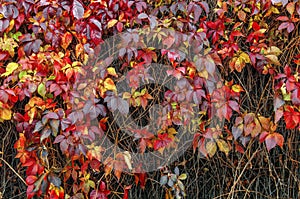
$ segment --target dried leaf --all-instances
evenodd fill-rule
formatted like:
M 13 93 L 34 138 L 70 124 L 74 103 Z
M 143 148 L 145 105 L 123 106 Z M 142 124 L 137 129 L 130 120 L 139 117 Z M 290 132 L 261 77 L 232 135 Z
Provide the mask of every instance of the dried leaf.
M 206 149 L 208 153 L 209 157 L 213 157 L 217 150 L 217 146 L 215 142 L 214 141 L 210 141 L 206 143 Z
M 217 139 L 217 144 L 219 148 L 219 150 L 223 152 L 227 155 L 229 154 L 230 148 L 227 142 L 221 139 Z

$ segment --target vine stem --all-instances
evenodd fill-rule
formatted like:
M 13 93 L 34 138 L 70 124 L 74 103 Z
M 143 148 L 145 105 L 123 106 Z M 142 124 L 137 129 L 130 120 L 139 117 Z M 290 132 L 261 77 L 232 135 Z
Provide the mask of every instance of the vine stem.
M 2 161 L 15 173 L 26 186 L 27 184 L 25 181 L 15 170 L 7 161 L 0 157 L 1 162 Z
M 232 195 L 231 199 L 232 197 L 233 199 L 233 197 L 232 193 L 233 195 L 235 187 L 236 186 L 242 176 L 245 171 L 247 167 L 251 162 L 252 160 L 259 151 L 260 150 L 256 150 L 252 155 L 249 160 L 244 167 L 237 179 L 237 181 L 236 179 L 233 185 L 232 184 L 231 190 L 228 195 L 227 199 L 229 199 L 231 195 Z

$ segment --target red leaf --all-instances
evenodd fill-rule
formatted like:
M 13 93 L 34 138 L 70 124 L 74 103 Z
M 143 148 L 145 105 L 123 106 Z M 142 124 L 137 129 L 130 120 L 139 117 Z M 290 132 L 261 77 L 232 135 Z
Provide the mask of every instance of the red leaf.
M 297 127 L 300 121 L 300 113 L 295 111 L 294 112 L 294 108 L 290 106 L 286 106 L 288 107 L 284 107 L 288 110 L 284 111 L 284 119 L 286 124 L 286 128 L 289 129 L 293 129 Z
M 159 134 L 158 137 L 160 139 L 155 140 L 153 146 L 154 146 L 154 150 L 156 150 L 166 147 L 171 141 L 172 143 L 172 138 L 169 138 L 167 133 L 162 133 L 164 134 Z
M 122 32 L 123 28 L 123 23 L 119 22 L 117 24 L 117 30 L 120 32 Z
M 266 138 L 269 134 L 270 133 L 265 131 L 261 133 L 259 139 L 260 143 L 264 142 Z
M 98 160 L 94 159 L 90 162 L 90 164 L 91 168 L 97 171 L 101 171 L 99 169 L 101 165 L 101 164 Z
M 147 177 L 147 173 L 139 173 L 138 175 L 139 177 L 140 185 L 142 189 L 145 189 L 145 186 Z
M 280 16 L 276 19 L 278 20 L 283 21 L 289 21 L 289 18 L 286 16 Z
M 33 175 L 31 175 L 27 177 L 26 180 L 27 185 L 31 185 L 35 183 L 37 180 L 38 179 L 37 176 Z
M 128 191 L 131 189 L 132 185 L 128 185 L 130 186 L 126 186 L 124 189 L 124 192 L 123 199 L 128 199 Z
M 260 27 L 258 23 L 257 22 L 253 22 L 252 27 L 254 31 L 256 31 L 260 30 Z

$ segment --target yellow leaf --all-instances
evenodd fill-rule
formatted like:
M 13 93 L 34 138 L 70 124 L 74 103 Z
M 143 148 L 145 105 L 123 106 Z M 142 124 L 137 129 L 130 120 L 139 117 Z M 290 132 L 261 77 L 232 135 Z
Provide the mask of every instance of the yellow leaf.
M 209 157 L 215 156 L 213 155 L 215 154 L 217 150 L 217 146 L 215 142 L 214 141 L 210 141 L 206 143 L 206 149 L 208 153 Z
M 108 74 L 113 76 L 118 77 L 117 73 L 116 73 L 115 69 L 116 68 L 111 67 L 107 68 L 107 70 Z
M 177 178 L 180 180 L 185 180 L 187 178 L 187 174 L 184 173 L 182 174 Z
M 106 27 L 110 28 L 114 26 L 118 21 L 117 19 L 112 19 L 108 22 L 108 26 Z
M 242 52 L 239 57 L 243 59 L 245 63 L 250 63 L 250 59 L 248 54 L 243 52 Z
M 271 6 L 270 10 L 269 8 L 265 15 L 265 17 L 267 17 L 271 15 L 272 13 L 277 14 L 279 14 L 280 13 L 278 9 L 276 7 L 272 6 Z
M 266 29 L 260 29 L 259 31 L 260 33 L 264 33 L 268 30 Z
M 116 87 L 112 79 L 110 78 L 106 78 L 108 79 L 105 79 L 104 83 L 104 87 L 108 90 L 111 90 L 116 91 Z
M 224 152 L 227 156 L 230 150 L 229 146 L 227 142 L 221 139 L 218 139 L 217 142 L 217 144 L 219 148 L 219 150 L 223 152 Z
M 208 72 L 205 70 L 200 71 L 202 72 L 198 72 L 198 74 L 199 76 L 204 78 L 207 79 L 208 79 Z
M 72 63 L 72 67 L 79 67 L 83 65 L 81 62 L 77 61 L 76 61 Z
M 124 92 L 123 95 L 123 99 L 127 99 L 131 98 L 131 94 L 127 92 Z
M 250 13 L 251 12 L 250 8 L 244 8 L 243 10 L 246 12 Z
M 11 119 L 12 111 L 9 109 L 2 109 L 1 113 L 0 117 L 1 115 L 0 119 L 6 120 L 10 120 Z
M 13 18 L 9 23 L 9 27 L 5 30 L 8 32 L 9 32 L 13 29 L 15 22 Z
M 11 74 L 18 68 L 19 64 L 14 62 L 12 62 L 8 64 L 6 68 L 6 72 L 1 75 L 1 77 L 5 76 L 9 76 Z
M 169 136 L 170 135 L 174 135 L 178 133 L 177 132 L 174 128 L 169 128 L 168 131 Z
M 241 92 L 245 90 L 239 85 L 236 84 L 232 86 L 232 89 L 233 91 L 239 93 L 237 92 Z

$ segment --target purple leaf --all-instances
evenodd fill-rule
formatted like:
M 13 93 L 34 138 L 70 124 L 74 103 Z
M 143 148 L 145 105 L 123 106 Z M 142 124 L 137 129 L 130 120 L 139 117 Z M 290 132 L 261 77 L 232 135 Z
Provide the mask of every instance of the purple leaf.
M 280 25 L 278 28 L 278 30 L 281 30 L 287 28 L 289 26 L 289 22 L 285 22 L 281 24 Z
M 291 33 L 294 29 L 295 27 L 293 23 L 289 23 L 288 27 L 287 28 L 288 33 Z
M 75 0 L 73 1 L 73 5 L 72 12 L 74 17 L 79 20 L 80 19 L 83 17 L 84 13 L 84 9 L 82 3 L 77 0 Z
M 62 135 L 58 135 L 55 139 L 53 143 L 56 144 L 62 142 L 65 138 L 66 137 Z
M 42 132 L 42 136 L 41 134 L 40 140 L 41 142 L 45 139 L 49 137 L 52 132 L 49 128 L 48 126 L 47 128 L 45 128 Z
M 144 13 L 141 13 L 138 15 L 138 19 L 144 19 L 148 18 L 148 15 Z

